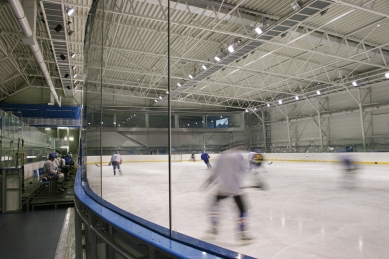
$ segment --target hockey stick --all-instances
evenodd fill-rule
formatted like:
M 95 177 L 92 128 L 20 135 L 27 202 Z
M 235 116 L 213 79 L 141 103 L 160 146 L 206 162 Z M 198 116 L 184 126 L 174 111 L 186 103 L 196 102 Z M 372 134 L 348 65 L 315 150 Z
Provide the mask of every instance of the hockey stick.
M 271 162 L 267 165 L 270 165 L 274 162 Z
M 101 167 L 99 164 L 95 163 L 95 164 L 97 167 Z M 107 165 L 105 166 L 109 166 L 111 165 Z M 103 166 L 104 166 L 104 165 L 103 164 Z

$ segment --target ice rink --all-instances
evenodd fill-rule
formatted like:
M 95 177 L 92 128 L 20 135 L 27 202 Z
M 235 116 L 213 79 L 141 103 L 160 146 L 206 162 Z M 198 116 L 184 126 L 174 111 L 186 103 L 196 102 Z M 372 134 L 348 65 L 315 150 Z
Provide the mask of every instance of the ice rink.
M 203 189 L 202 185 L 211 172 L 202 161 L 195 162 L 172 162 L 172 214 L 173 230 L 243 254 L 265 259 L 276 258 L 284 259 L 295 258 L 353 258 L 389 258 L 389 166 L 377 165 L 360 165 L 354 178 L 345 179 L 339 165 L 324 163 L 292 163 L 282 162 L 266 163 L 262 170 L 270 189 L 264 191 L 257 189 L 246 189 L 246 200 L 249 207 L 249 233 L 255 239 L 249 244 L 243 244 L 235 239 L 236 221 L 238 214 L 232 199 L 222 201 L 219 235 L 214 239 L 210 239 L 205 233 L 209 226 L 207 213 L 216 188 Z M 98 194 L 102 193 L 104 199 L 129 212 L 165 227 L 169 227 L 168 188 L 168 164 L 160 162 L 122 163 L 123 175 L 113 175 L 112 167 L 105 165 L 101 167 L 89 163 L 87 171 L 90 186 Z M 100 168 L 103 172 L 100 180 Z M 210 161 L 213 166 L 217 161 Z

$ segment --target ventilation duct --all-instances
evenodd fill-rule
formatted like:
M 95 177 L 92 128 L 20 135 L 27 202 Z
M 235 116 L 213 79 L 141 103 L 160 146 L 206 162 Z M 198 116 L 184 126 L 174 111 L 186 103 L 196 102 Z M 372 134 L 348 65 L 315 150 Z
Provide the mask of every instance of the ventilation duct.
M 19 0 L 7 0 L 13 10 L 14 14 L 17 19 L 25 37 L 21 40 L 27 45 L 39 66 L 43 74 L 47 84 L 49 87 L 53 97 L 60 107 L 61 104 L 59 99 L 47 68 L 41 51 L 38 44 L 32 31 L 28 20 L 24 12 L 24 10 Z M 36 1 L 25 1 L 28 6 L 29 10 L 30 17 L 35 17 L 36 9 Z

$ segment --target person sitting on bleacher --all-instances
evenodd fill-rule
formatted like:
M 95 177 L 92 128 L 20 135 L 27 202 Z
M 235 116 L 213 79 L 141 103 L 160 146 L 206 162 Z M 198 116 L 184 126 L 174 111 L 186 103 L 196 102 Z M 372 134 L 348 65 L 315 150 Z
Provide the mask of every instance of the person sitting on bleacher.
M 62 174 L 63 173 L 65 177 L 65 182 L 68 177 L 69 168 L 69 164 L 68 166 L 66 162 L 66 157 L 64 154 L 63 156 L 59 158 L 59 166 L 61 170 Z
M 65 158 L 66 164 L 67 166 L 68 164 L 68 171 L 70 171 L 74 169 L 74 160 L 73 162 L 72 157 L 70 153 L 69 155 L 70 151 L 66 156 Z
M 49 180 L 58 180 L 58 183 L 61 184 L 64 182 L 64 174 L 58 171 L 58 170 L 57 166 L 54 161 L 56 155 L 54 153 L 50 153 L 48 157 L 48 159 L 44 164 L 43 169 L 44 167 L 44 174 L 47 175 L 46 177 L 42 178 L 42 181 Z M 58 191 L 64 192 L 66 188 L 65 186 L 62 186 L 57 189 Z
M 56 167 L 56 171 L 57 170 L 59 169 L 59 172 L 61 170 L 58 168 L 60 168 L 60 163 L 58 157 L 56 153 L 52 153 L 54 157 L 53 161 Z

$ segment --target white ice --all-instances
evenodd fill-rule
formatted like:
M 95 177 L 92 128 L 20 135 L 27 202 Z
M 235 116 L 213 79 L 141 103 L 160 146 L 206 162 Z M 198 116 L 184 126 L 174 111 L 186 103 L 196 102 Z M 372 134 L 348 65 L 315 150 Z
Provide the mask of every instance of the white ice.
M 344 178 L 342 169 L 337 165 L 325 163 L 297 163 L 275 162 L 268 166 L 268 161 L 262 170 L 270 189 L 266 191 L 255 189 L 246 189 L 246 200 L 249 207 L 249 229 L 251 236 L 255 238 L 250 244 L 243 245 L 235 239 L 236 228 L 235 221 L 238 214 L 232 199 L 227 199 L 221 203 L 221 219 L 219 235 L 214 239 L 210 239 L 204 234 L 209 225 L 207 214 L 211 199 L 215 193 L 215 189 L 202 190 L 201 186 L 211 172 L 203 162 L 172 162 L 172 218 L 173 230 L 237 252 L 259 258 L 301 259 L 306 258 L 389 258 L 389 166 L 377 165 L 360 165 L 354 178 Z M 129 212 L 165 227 L 169 227 L 168 163 L 122 163 L 123 175 L 113 175 L 112 167 L 106 165 L 99 167 L 93 164 L 87 167 L 88 178 L 92 189 L 106 200 Z M 100 180 L 100 170 L 102 170 L 102 180 Z

